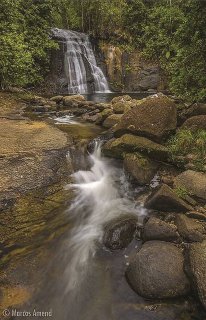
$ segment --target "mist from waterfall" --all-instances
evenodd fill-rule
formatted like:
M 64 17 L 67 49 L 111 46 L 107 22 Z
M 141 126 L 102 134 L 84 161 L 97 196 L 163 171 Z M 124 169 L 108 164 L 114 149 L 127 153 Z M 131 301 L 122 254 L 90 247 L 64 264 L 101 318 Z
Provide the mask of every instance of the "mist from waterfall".
M 110 92 L 106 78 L 100 67 L 98 67 L 94 53 L 88 35 L 74 31 L 66 30 L 55 28 L 53 30 L 53 34 L 58 37 L 65 39 L 66 43 L 65 61 L 64 63 L 65 69 L 65 73 L 67 77 L 68 81 L 68 93 L 73 94 L 78 94 L 76 93 L 85 94 L 91 92 Z

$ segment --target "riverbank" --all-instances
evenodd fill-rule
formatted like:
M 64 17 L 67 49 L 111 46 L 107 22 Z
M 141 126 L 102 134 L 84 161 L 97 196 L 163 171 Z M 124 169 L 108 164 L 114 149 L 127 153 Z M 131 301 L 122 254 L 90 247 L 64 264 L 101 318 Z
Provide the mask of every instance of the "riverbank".
M 174 153 L 171 144 L 180 147 L 174 139 L 188 121 L 198 112 L 204 112 L 204 105 L 181 106 L 182 102 L 160 94 L 143 99 L 133 99 L 128 95 L 114 98 L 110 103 L 98 103 L 94 101 L 87 101 L 81 96 L 58 96 L 50 98 L 2 93 L 2 101 L 7 101 L 8 105 L 2 106 L 0 139 L 7 143 L 1 143 L 2 176 L 4 181 L 1 186 L 2 190 L 1 261 L 2 268 L 9 264 L 12 258 L 12 272 L 10 266 L 2 277 L 4 302 L 3 306 L 8 308 L 10 299 L 4 299 L 8 292 L 15 292 L 16 282 L 19 276 L 19 269 L 25 261 L 32 268 L 26 275 L 33 274 L 30 284 L 37 280 L 35 274 L 37 273 L 40 287 L 43 291 L 41 275 L 38 271 L 39 266 L 47 265 L 53 255 L 52 248 L 58 238 L 69 230 L 68 219 L 64 214 L 72 195 L 64 187 L 69 182 L 71 171 L 90 170 L 90 162 L 85 161 L 83 155 L 87 154 L 87 149 L 94 150 L 90 140 L 104 131 L 100 138 L 104 144 L 102 150 L 107 157 L 115 159 L 113 163 L 119 167 L 123 164 L 127 179 L 113 178 L 126 188 L 128 181 L 139 194 L 131 201 L 138 209 L 143 208 L 147 213 L 146 217 L 135 217 L 128 214 L 113 220 L 111 216 L 105 227 L 104 236 L 99 245 L 101 249 L 97 251 L 98 258 L 94 260 L 94 266 L 100 260 L 103 266 L 95 276 L 98 284 L 98 273 L 105 273 L 108 267 L 107 258 L 112 267 L 112 278 L 116 269 L 115 263 L 125 254 L 127 262 L 121 260 L 121 270 L 118 274 L 118 283 L 123 283 L 121 298 L 129 290 L 135 290 L 130 295 L 132 302 L 131 308 L 121 299 L 126 318 L 130 312 L 152 319 L 153 315 L 162 319 L 162 312 L 167 315 L 169 320 L 175 319 L 175 313 L 188 319 L 192 319 L 188 314 L 204 314 L 198 304 L 198 300 L 192 298 L 198 290 L 200 300 L 204 306 L 204 292 L 205 288 L 203 268 L 205 264 L 203 254 L 206 236 L 206 220 L 204 186 L 205 181 L 204 164 L 204 140 L 198 140 L 201 148 L 193 148 L 187 145 L 184 154 Z M 22 293 L 24 300 L 17 295 L 17 305 L 28 299 L 32 289 Z M 62 275 L 67 267 L 71 252 L 69 252 L 67 261 L 62 264 Z M 135 291 L 141 302 L 134 310 Z M 70 156 L 73 161 L 68 161 L 65 154 L 72 149 Z M 105 291 L 110 290 L 110 281 L 107 281 Z M 62 287 L 70 280 L 62 278 Z M 181 299 L 177 307 L 177 300 L 174 304 L 171 299 Z M 55 267 L 57 275 L 59 267 L 52 259 Z M 87 171 L 89 178 L 95 173 Z M 97 318 L 98 308 L 93 310 Z M 151 259 L 150 264 L 141 262 Z M 152 299 L 150 304 L 146 303 L 147 299 Z M 18 256 L 21 262 L 15 263 Z M 90 133 L 90 126 L 95 131 Z M 185 139 L 181 148 L 185 147 Z M 27 257 L 32 257 L 30 263 Z M 190 183 L 188 191 L 186 186 Z M 106 303 L 108 309 L 109 299 Z M 75 163 L 75 168 L 70 167 Z M 102 165 L 104 169 L 104 159 Z

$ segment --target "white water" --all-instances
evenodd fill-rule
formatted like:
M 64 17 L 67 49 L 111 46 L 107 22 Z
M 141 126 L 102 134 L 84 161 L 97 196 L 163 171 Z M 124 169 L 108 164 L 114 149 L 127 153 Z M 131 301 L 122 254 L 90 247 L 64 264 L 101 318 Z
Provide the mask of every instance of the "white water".
M 70 115 L 65 115 L 67 116 L 57 117 L 53 119 L 55 122 L 55 124 L 71 124 L 75 125 L 78 124 L 79 126 L 79 123 L 73 120 L 74 116 Z
M 68 82 L 68 93 L 74 94 L 78 93 L 82 94 L 90 92 L 110 92 L 107 81 L 102 71 L 98 66 L 92 48 L 89 38 L 86 34 L 80 33 L 74 31 L 66 30 L 55 28 L 53 30 L 53 34 L 66 40 L 67 50 L 65 53 L 65 72 L 67 76 Z M 89 89 L 89 82 L 93 82 L 93 86 L 92 90 Z
M 91 169 L 87 171 L 79 171 L 73 174 L 74 184 L 68 186 L 68 188 L 74 188 L 76 192 L 76 197 L 73 203 L 69 209 L 69 214 L 73 213 L 77 219 L 77 225 L 73 231 L 71 239 L 69 240 L 70 252 L 72 252 L 72 257 L 67 270 L 68 278 L 68 282 L 67 291 L 74 290 L 81 282 L 91 266 L 91 260 L 95 254 L 99 243 L 101 243 L 103 235 L 103 228 L 106 223 L 116 217 L 129 213 L 138 216 L 141 223 L 143 217 L 146 213 L 144 207 L 137 207 L 134 201 L 129 198 L 129 193 L 128 184 L 124 177 L 123 170 L 114 167 L 108 159 L 102 158 L 101 153 L 101 144 L 96 142 L 94 153 L 89 156 L 91 165 Z

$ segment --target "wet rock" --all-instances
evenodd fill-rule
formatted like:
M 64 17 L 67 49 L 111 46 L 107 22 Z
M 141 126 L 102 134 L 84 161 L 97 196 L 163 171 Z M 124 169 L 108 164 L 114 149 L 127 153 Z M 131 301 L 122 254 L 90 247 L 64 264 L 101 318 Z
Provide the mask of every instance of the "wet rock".
M 117 124 L 120 120 L 122 116 L 121 114 L 114 114 L 109 116 L 108 116 L 104 122 L 103 123 L 103 127 L 108 128 L 110 128 Z
M 105 226 L 104 233 L 103 242 L 105 246 L 106 247 L 113 251 L 113 250 L 117 250 L 121 249 L 126 248 L 133 239 L 137 228 L 137 224 L 138 220 L 134 216 L 130 216 L 126 215 L 126 216 L 119 217 L 111 221 Z
M 60 103 L 63 99 L 64 96 L 60 95 L 56 96 L 55 96 L 51 98 L 50 99 L 50 100 L 56 102 L 56 103 Z
M 201 129 L 206 130 L 206 115 L 197 115 L 199 116 L 194 116 L 186 120 L 183 124 L 181 128 L 182 129 L 188 129 L 192 131 L 196 131 Z
M 190 245 L 188 254 L 190 269 L 190 273 L 192 277 L 195 288 L 201 302 L 204 308 L 206 309 L 206 278 L 205 274 L 206 258 L 206 241 L 201 242 L 203 243 L 195 243 Z
M 63 97 L 62 101 L 63 101 L 64 106 L 71 107 L 71 108 L 74 107 L 78 107 L 78 103 L 81 102 L 85 101 L 85 97 L 81 95 L 73 95 L 71 96 L 67 96 Z
M 156 143 L 146 138 L 142 137 L 135 136 L 130 134 L 126 134 L 119 138 L 110 140 L 105 144 L 103 148 L 103 153 L 104 151 L 105 155 L 110 156 L 116 158 L 123 158 L 124 153 L 133 152 L 140 152 L 148 156 L 152 159 L 157 160 L 163 161 L 167 161 L 168 157 L 168 151 L 166 147 Z
M 112 104 L 115 104 L 121 102 L 131 101 L 133 99 L 128 95 L 124 95 L 122 96 L 114 97 L 111 101 Z
M 183 267 L 184 259 L 182 250 L 172 243 L 161 241 L 150 241 L 145 243 L 137 254 L 132 257 L 130 264 L 126 271 L 126 277 L 131 287 L 140 295 L 146 298 L 153 298 L 157 299 L 178 297 L 188 294 L 190 290 L 189 282 L 184 272 Z
M 154 191 L 147 199 L 145 203 L 146 208 L 162 211 L 171 212 L 182 212 L 191 211 L 193 208 L 183 200 L 177 196 L 177 194 L 168 186 L 164 184 L 161 185 L 161 186 L 154 190 Z
M 83 120 L 88 122 L 95 123 L 101 123 L 102 121 L 102 117 L 100 113 L 93 114 L 89 114 L 87 113 L 83 115 L 82 118 Z
M 176 223 L 178 230 L 179 234 L 181 235 L 183 239 L 189 242 L 202 242 L 205 238 L 206 240 L 206 224 L 196 220 L 188 217 L 182 214 L 178 214 L 176 217 Z
M 176 187 L 185 188 L 188 192 L 188 193 L 203 199 L 206 200 L 206 173 L 198 172 L 191 170 L 187 170 L 179 175 L 175 178 L 174 183 Z
M 126 133 L 131 133 L 153 139 L 158 142 L 167 137 L 170 133 L 175 131 L 177 124 L 177 112 L 175 103 L 167 97 L 163 95 L 156 95 L 148 98 L 143 101 L 135 107 L 129 111 L 124 114 L 119 124 L 115 129 L 115 136 L 119 137 L 120 136 Z
M 154 162 L 148 158 L 138 153 L 126 153 L 124 157 L 124 167 L 126 171 L 127 172 L 134 178 L 135 178 L 137 182 L 141 185 L 147 184 L 150 183 L 156 172 L 158 167 L 157 163 Z
M 179 236 L 177 232 L 177 228 L 174 224 L 170 223 L 168 223 L 160 219 L 153 217 L 151 217 L 145 225 L 143 231 L 143 237 L 144 241 L 154 240 L 171 241 L 171 242 L 177 240 Z

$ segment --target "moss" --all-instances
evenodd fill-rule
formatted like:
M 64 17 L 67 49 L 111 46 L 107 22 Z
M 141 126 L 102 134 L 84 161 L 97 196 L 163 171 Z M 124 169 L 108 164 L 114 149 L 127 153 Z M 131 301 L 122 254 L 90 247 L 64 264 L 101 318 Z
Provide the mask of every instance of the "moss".
M 193 165 L 195 170 L 200 171 L 206 171 L 205 164 L 206 166 L 206 130 L 199 130 L 195 132 L 190 130 L 184 129 L 185 130 L 180 130 L 169 140 L 167 144 L 169 152 L 170 157 L 172 161 L 177 163 L 178 165 L 183 166 L 189 162 Z
M 177 186 L 174 190 L 178 197 L 183 198 L 181 199 L 186 199 L 190 194 L 186 188 L 182 186 L 180 187 L 181 186 L 178 187 Z

